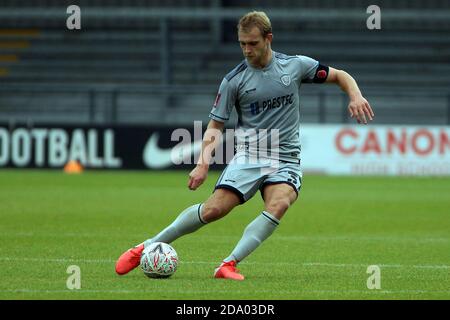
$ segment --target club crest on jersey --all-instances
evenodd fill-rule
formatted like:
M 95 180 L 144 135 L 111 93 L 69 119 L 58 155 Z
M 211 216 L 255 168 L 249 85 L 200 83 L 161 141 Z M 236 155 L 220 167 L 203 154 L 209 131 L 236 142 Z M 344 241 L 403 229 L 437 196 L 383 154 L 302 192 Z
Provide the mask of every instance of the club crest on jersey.
M 281 77 L 281 81 L 285 86 L 289 86 L 291 82 L 291 77 L 288 75 L 284 75 Z

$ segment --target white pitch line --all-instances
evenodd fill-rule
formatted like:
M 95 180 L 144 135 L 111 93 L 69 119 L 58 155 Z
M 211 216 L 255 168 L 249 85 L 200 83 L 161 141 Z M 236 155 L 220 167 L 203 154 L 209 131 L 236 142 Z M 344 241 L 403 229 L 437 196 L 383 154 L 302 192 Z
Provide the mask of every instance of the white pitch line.
M 181 292 L 184 294 L 217 293 L 224 293 L 229 294 L 228 290 L 172 290 L 168 290 L 165 288 L 159 292 L 157 289 L 147 290 L 126 290 L 122 289 L 114 290 L 103 290 L 81 289 L 83 288 L 76 290 L 44 290 L 22 289 L 12 289 L 0 290 L 0 293 L 68 293 L 72 294 L 85 293 L 106 293 L 127 294 L 146 293 L 150 294 L 155 293 L 175 293 L 179 294 Z M 367 290 L 296 290 L 277 290 L 277 293 L 282 294 L 290 294 L 294 293 L 303 294 L 311 293 L 326 294 L 347 294 L 351 293 L 364 294 L 428 294 L 432 293 L 445 294 L 450 294 L 450 291 L 419 290 L 371 290 L 367 289 Z M 257 293 L 273 293 L 273 290 L 258 290 Z M 248 294 L 249 293 L 239 290 L 233 290 L 233 294 L 240 293 Z
M 322 267 L 361 268 L 366 268 L 370 265 L 375 265 L 386 268 L 407 268 L 430 269 L 450 269 L 450 265 L 412 265 L 390 264 L 378 264 L 374 263 L 368 264 L 352 264 L 338 263 L 316 262 L 305 262 L 301 263 L 287 262 L 244 262 L 240 265 L 265 265 L 288 266 L 297 267 L 301 266 L 305 267 L 324 266 Z M 116 262 L 116 260 L 108 259 L 87 259 L 65 258 L 27 258 L 5 257 L 0 257 L 0 261 L 46 262 L 69 263 L 99 263 L 112 264 Z M 180 264 L 199 264 L 218 265 L 217 261 L 213 262 L 203 261 L 180 261 Z
M 326 263 L 316 262 L 313 262 L 309 263 L 304 263 L 301 265 L 308 266 L 320 266 L 341 267 L 362 267 L 366 268 L 370 265 L 376 265 L 380 267 L 393 268 L 404 268 L 435 269 L 449 269 L 450 267 L 450 266 L 446 265 L 412 265 L 390 264 L 378 264 L 374 263 L 370 264 L 346 264 Z

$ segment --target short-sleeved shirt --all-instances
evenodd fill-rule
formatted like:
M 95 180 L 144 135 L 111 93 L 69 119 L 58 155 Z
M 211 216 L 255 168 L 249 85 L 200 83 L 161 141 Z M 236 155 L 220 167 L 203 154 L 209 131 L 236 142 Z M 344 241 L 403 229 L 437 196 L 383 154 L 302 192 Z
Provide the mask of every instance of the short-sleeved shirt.
M 324 82 L 328 74 L 328 67 L 324 67 L 316 60 L 306 56 L 299 55 L 291 56 L 272 51 L 272 59 L 267 66 L 261 69 L 252 67 L 245 59 L 225 76 L 221 84 L 209 117 L 220 122 L 226 122 L 230 117 L 232 110 L 236 109 L 238 119 L 235 136 L 237 150 L 248 149 L 248 145 L 256 147 L 257 152 L 267 152 L 271 157 L 271 151 L 276 149 L 278 160 L 298 163 L 300 159 L 300 145 L 299 128 L 300 122 L 299 99 L 299 91 L 301 83 Z

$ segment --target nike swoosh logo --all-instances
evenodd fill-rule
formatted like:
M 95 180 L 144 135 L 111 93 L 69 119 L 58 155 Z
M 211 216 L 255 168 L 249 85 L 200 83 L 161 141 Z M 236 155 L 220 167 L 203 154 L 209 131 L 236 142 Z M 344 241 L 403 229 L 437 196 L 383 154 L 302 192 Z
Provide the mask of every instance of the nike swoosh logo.
M 143 153 L 143 161 L 145 165 L 149 168 L 156 169 L 162 169 L 174 165 L 191 162 L 192 155 L 197 155 L 201 150 L 202 144 L 202 140 L 196 141 L 190 144 L 177 144 L 174 148 L 168 149 L 163 149 L 158 146 L 159 133 L 155 132 L 155 133 L 151 135 L 146 144 Z

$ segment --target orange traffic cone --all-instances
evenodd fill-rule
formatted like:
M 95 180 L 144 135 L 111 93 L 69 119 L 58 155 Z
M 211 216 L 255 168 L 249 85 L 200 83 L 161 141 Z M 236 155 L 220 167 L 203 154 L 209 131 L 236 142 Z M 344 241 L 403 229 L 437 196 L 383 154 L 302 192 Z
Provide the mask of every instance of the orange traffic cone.
M 74 160 L 70 160 L 64 167 L 64 172 L 67 173 L 71 174 L 75 173 L 79 173 L 83 172 L 83 168 L 81 164 L 78 161 Z

